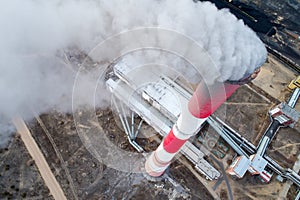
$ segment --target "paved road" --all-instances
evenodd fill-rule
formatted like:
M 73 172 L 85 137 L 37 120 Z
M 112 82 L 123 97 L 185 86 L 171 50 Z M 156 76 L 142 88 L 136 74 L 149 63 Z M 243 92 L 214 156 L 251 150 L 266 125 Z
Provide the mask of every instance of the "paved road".
M 229 181 L 226 175 L 226 172 L 224 168 L 223 163 L 219 162 L 214 156 L 210 155 L 210 157 L 212 160 L 218 164 L 222 171 L 223 177 L 225 181 L 227 188 L 229 196 L 229 199 L 231 200 L 235 199 L 233 197 L 233 195 Z
M 50 191 L 55 200 L 64 200 L 68 199 L 65 196 L 63 191 L 52 172 L 45 158 L 34 139 L 22 118 L 18 117 L 16 117 L 13 121 L 15 126 L 16 126 L 18 133 L 20 134 L 23 141 L 28 151 L 34 160 L 41 175 L 46 184 Z

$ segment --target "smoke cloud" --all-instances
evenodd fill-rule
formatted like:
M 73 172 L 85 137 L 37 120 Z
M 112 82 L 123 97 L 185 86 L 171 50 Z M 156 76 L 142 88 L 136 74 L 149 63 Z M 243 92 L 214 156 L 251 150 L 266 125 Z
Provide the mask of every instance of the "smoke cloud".
M 22 115 L 26 120 L 33 117 L 32 110 L 38 113 L 46 112 L 54 108 L 64 112 L 70 112 L 72 104 L 72 90 L 75 74 L 63 61 L 64 51 L 75 48 L 87 54 L 96 45 L 108 37 L 123 31 L 146 26 L 164 28 L 177 31 L 190 37 L 208 52 L 222 76 L 211 77 L 212 80 L 237 80 L 252 72 L 265 61 L 267 53 L 263 44 L 252 30 L 247 27 L 227 10 L 218 10 L 213 4 L 183 0 L 113 0 L 107 1 L 103 0 L 55 0 L 49 1 L 43 0 L 39 1 L 31 0 L 24 1 L 20 0 L 9 0 L 0 2 L 0 97 L 1 101 L 0 108 L 0 141 L 6 141 L 8 136 L 6 124 L 16 115 Z M 86 87 L 82 88 L 83 98 L 86 90 L 93 87 L 94 77 L 87 74 L 84 78 Z

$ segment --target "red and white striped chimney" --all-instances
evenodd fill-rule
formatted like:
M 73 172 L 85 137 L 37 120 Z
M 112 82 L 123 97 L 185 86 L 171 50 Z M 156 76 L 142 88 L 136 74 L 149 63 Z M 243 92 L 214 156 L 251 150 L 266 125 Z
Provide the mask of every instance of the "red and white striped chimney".
M 216 83 L 208 87 L 203 81 L 198 85 L 196 90 L 187 105 L 183 106 L 181 114 L 173 127 L 156 150 L 150 156 L 147 160 L 145 164 L 145 168 L 147 173 L 152 176 L 156 177 L 161 176 L 170 164 L 172 159 L 180 150 L 180 149 L 189 138 L 194 135 L 198 132 L 201 126 L 212 113 L 229 97 L 238 89 L 240 85 L 253 79 L 257 76 L 259 70 L 256 70 L 252 75 L 246 78 L 241 81 L 230 81 L 223 83 Z

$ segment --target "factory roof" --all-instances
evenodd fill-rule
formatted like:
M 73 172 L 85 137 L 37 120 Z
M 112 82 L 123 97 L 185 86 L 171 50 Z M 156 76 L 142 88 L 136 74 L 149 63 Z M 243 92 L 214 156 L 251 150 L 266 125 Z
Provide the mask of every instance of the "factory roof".
M 229 171 L 227 172 L 233 175 L 235 175 L 241 178 L 242 177 L 243 177 L 245 173 L 246 173 L 251 162 L 246 156 L 240 156 L 236 158 L 227 171 Z

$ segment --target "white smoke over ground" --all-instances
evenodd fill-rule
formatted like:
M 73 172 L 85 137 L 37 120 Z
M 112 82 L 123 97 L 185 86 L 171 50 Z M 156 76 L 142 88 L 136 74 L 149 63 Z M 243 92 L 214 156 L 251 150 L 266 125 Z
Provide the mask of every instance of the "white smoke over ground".
M 0 97 L 1 101 L 0 108 L 0 122 L 4 124 L 15 115 L 21 115 L 27 119 L 33 118 L 32 110 L 38 113 L 42 113 L 54 108 L 67 112 L 71 111 L 72 88 L 74 80 L 74 74 L 61 60 L 57 53 L 64 49 L 75 47 L 86 53 L 105 38 L 123 31 L 146 26 L 166 28 L 182 33 L 195 40 L 209 53 L 222 76 L 211 77 L 212 80 L 237 80 L 250 73 L 264 62 L 266 57 L 266 51 L 262 43 L 258 38 L 255 33 L 238 20 L 226 10 L 218 11 L 216 7 L 210 3 L 197 3 L 187 0 L 108 0 L 53 0 L 49 1 L 43 0 L 38 1 L 32 0 L 8 0 L 0 2 Z M 8 135 L 6 126 L 0 124 L 0 141 L 6 141 Z M 93 88 L 92 79 L 88 74 L 85 78 L 86 87 L 82 88 L 83 94 L 86 89 Z

